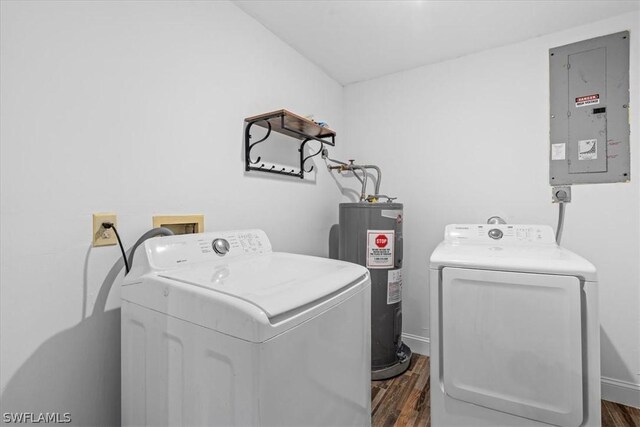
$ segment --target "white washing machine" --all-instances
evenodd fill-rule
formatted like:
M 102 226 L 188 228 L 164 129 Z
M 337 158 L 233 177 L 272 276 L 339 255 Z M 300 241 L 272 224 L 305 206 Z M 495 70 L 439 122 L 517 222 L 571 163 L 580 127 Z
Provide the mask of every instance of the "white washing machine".
M 556 244 L 553 229 L 543 225 L 472 225 L 447 225 L 444 240 L 436 249 L 430 259 L 431 307 L 431 412 L 433 426 L 493 426 L 600 426 L 600 352 L 596 269 L 590 262 Z
M 124 426 L 162 425 L 185 426 L 311 426 L 370 425 L 370 281 L 367 269 L 355 264 L 315 257 L 273 252 L 267 236 L 260 229 L 163 237 L 146 241 L 122 288 L 122 422 Z

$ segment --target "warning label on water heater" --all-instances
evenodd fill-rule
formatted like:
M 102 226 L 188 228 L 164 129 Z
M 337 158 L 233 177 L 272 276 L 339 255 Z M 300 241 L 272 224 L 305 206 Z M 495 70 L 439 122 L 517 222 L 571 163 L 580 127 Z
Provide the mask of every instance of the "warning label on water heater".
M 379 269 L 392 268 L 394 265 L 394 248 L 395 234 L 394 230 L 367 230 L 367 249 L 366 268 Z
M 393 304 L 402 301 L 402 270 L 400 269 L 388 271 L 387 296 L 387 304 Z

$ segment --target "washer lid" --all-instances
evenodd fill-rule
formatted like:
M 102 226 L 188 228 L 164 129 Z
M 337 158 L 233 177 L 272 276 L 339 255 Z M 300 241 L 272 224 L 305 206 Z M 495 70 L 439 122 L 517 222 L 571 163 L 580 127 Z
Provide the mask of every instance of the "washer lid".
M 260 255 L 241 257 L 225 262 L 209 262 L 196 264 L 183 269 L 158 272 L 158 276 L 206 289 L 211 291 L 211 298 L 218 298 L 222 294 L 243 300 L 263 310 L 269 319 L 303 307 L 315 301 L 325 299 L 361 278 L 367 273 L 361 266 L 345 262 L 316 257 L 284 253 L 268 253 Z
M 587 281 L 597 281 L 596 269 L 590 262 L 578 255 L 557 245 L 551 227 L 544 225 L 503 225 L 475 224 L 455 224 L 446 226 L 445 239 L 434 251 L 430 260 L 430 268 L 455 267 L 507 271 L 541 273 L 575 276 L 580 277 Z M 493 230 L 500 230 L 500 233 L 489 233 Z

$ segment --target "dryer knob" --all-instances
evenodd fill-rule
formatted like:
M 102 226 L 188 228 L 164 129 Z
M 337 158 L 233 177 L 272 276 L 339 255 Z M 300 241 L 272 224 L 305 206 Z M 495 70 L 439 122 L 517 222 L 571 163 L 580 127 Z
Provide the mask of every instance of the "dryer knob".
M 217 238 L 213 240 L 212 245 L 213 250 L 219 255 L 222 256 L 228 253 L 230 249 L 230 247 L 229 242 L 225 239 L 221 238 Z
M 496 240 L 501 239 L 503 236 L 503 232 L 499 229 L 490 229 L 488 233 L 489 237 Z

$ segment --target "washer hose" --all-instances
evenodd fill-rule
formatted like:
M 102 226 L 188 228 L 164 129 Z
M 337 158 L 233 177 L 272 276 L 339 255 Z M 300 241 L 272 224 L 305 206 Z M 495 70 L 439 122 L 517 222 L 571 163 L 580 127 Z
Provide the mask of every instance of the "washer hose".
M 163 227 L 157 227 L 159 228 L 154 228 L 148 231 L 141 236 L 132 247 L 130 250 L 128 260 L 128 264 L 131 268 L 133 265 L 133 261 L 136 249 L 140 245 L 145 241 L 150 238 L 158 236 L 169 236 L 174 234 L 170 229 Z

